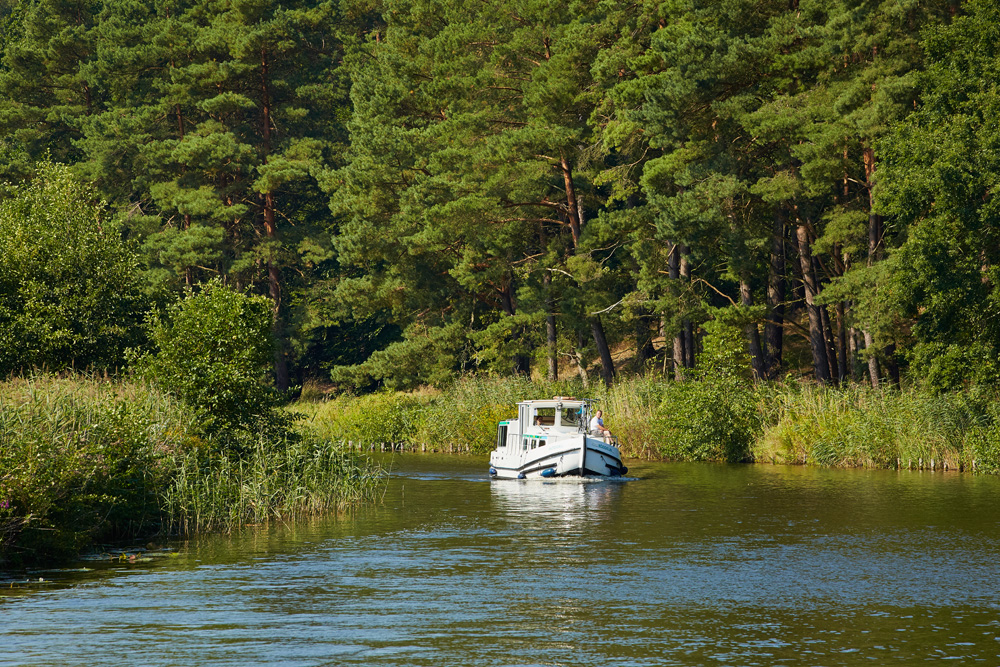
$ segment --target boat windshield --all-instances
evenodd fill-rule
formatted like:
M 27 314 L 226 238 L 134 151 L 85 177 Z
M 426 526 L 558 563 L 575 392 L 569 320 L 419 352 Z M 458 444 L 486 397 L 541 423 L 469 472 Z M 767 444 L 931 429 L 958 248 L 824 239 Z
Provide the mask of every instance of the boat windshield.
M 534 425 L 543 426 L 551 426 L 555 425 L 555 408 L 536 408 L 533 423 Z
M 561 425 L 564 427 L 577 427 L 581 424 L 582 418 L 582 407 L 567 407 L 561 409 Z

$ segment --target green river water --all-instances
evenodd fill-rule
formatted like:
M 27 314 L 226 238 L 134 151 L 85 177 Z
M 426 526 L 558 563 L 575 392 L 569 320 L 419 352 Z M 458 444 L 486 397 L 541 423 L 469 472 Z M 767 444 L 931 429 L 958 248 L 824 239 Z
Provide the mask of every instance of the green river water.
M 827 470 L 805 467 L 630 463 L 632 479 L 623 481 L 489 481 L 485 458 L 409 454 L 383 460 L 392 471 L 381 503 L 344 516 L 171 544 L 131 562 L 87 561 L 76 566 L 89 571 L 32 572 L 33 583 L 7 580 L 0 598 L 0 665 L 491 665 L 862 665 L 938 663 L 1000 665 L 1000 479 L 952 473 Z

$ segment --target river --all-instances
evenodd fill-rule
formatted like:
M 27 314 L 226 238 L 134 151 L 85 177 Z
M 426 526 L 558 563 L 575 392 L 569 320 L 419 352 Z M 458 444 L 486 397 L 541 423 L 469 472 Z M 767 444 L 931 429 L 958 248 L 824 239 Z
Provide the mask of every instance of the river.
M 828 470 L 814 468 L 650 463 L 633 465 L 629 481 L 489 481 L 484 458 L 409 454 L 384 459 L 392 471 L 381 504 L 313 522 L 253 529 L 231 536 L 209 536 L 148 551 L 132 562 L 85 562 L 70 571 L 31 573 L 34 583 L 12 582 L 0 597 L 0 665 L 469 665 L 866 665 L 949 661 L 1000 665 L 1000 479 L 953 473 Z

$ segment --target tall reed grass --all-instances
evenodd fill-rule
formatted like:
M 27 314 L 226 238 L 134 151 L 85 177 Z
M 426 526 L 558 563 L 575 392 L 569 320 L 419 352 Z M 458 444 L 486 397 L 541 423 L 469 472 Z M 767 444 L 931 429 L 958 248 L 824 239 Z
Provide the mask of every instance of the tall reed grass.
M 435 448 L 457 448 L 485 454 L 493 448 L 498 421 L 516 417 L 516 404 L 521 400 L 566 395 L 591 398 L 605 411 L 605 423 L 619 439 L 625 456 L 661 457 L 690 460 L 748 460 L 752 434 L 761 419 L 759 390 L 746 383 L 713 381 L 676 383 L 658 377 L 622 379 L 609 390 L 599 386 L 585 393 L 578 382 L 533 382 L 526 379 L 469 376 L 459 380 L 443 391 L 429 390 L 412 394 L 384 393 L 355 397 L 342 395 L 325 402 L 300 403 L 293 408 L 305 415 L 308 427 L 325 437 L 366 445 L 389 443 Z
M 826 466 L 891 468 L 946 467 L 957 469 L 976 468 L 983 472 L 997 472 L 997 444 L 1000 440 L 1000 414 L 994 392 L 977 390 L 944 394 L 925 393 L 911 388 L 904 390 L 860 388 L 835 389 L 812 387 L 788 387 L 775 395 L 777 415 L 754 445 L 753 453 L 756 460 L 778 463 L 813 463 Z
M 287 431 L 279 437 L 231 434 L 227 440 L 205 439 L 191 409 L 145 383 L 111 381 L 79 376 L 63 378 L 42 375 L 0 383 L 0 563 L 34 563 L 71 556 L 96 541 L 128 539 L 169 530 L 228 529 L 240 524 L 326 511 L 373 495 L 379 472 L 332 443 Z
M 996 390 L 973 390 L 942 395 L 912 389 L 826 388 L 794 383 L 759 385 L 729 376 L 707 373 L 697 380 L 677 383 L 658 376 L 622 378 L 610 390 L 600 386 L 584 393 L 576 382 L 550 383 L 513 378 L 466 377 L 447 389 L 406 394 L 383 393 L 357 397 L 343 395 L 328 401 L 297 404 L 294 409 L 306 415 L 309 428 L 325 437 L 366 445 L 391 443 L 440 449 L 460 448 L 484 454 L 492 449 L 498 420 L 515 417 L 517 401 L 563 394 L 592 397 L 605 412 L 605 423 L 619 438 L 624 456 L 691 461 L 746 461 L 852 467 L 945 467 L 1000 473 L 1000 402 Z
M 191 451 L 173 460 L 172 480 L 163 493 L 165 516 L 170 532 L 183 534 L 207 530 L 230 530 L 239 526 L 278 520 L 286 521 L 336 510 L 374 496 L 381 479 L 380 471 L 342 448 L 319 438 L 288 434 L 278 441 L 257 436 L 235 456 L 215 451 L 203 452 Z

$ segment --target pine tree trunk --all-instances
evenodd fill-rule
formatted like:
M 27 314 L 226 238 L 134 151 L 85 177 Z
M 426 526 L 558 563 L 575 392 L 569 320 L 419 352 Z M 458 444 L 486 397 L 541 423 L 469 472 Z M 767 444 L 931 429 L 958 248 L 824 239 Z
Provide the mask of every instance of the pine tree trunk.
M 645 374 L 648 361 L 655 356 L 655 351 L 648 321 L 649 313 L 645 309 L 641 309 L 637 315 L 635 322 L 636 352 L 636 372 L 641 375 Z
M 878 360 L 875 355 L 874 339 L 872 334 L 868 331 L 864 331 L 863 333 L 866 350 L 868 353 L 868 368 L 870 383 L 873 388 L 878 388 L 880 384 L 880 370 Z
M 606 387 L 611 387 L 613 383 L 615 374 L 613 362 L 607 342 L 605 338 L 602 322 L 599 315 L 590 317 L 590 322 L 594 341 L 601 359 L 601 375 Z
M 574 252 L 579 245 L 583 222 L 575 189 L 571 166 L 564 154 L 561 158 L 561 167 L 564 179 L 564 183 L 566 194 L 568 217 L 568 222 L 570 227 L 573 243 Z
M 554 301 L 551 294 L 551 272 L 545 271 L 543 277 L 543 289 L 545 293 L 546 325 L 548 377 L 550 381 L 558 381 L 557 333 L 555 315 L 554 312 Z
M 872 177 L 875 163 L 874 152 L 870 147 L 864 147 L 863 156 L 869 199 L 868 249 L 867 266 L 871 267 L 881 259 L 882 237 L 882 229 L 881 218 L 874 212 L 873 189 Z M 869 378 L 873 388 L 877 388 L 880 383 L 880 370 L 873 333 L 865 329 L 864 336 L 867 351 L 869 355 L 868 360 Z
M 820 307 L 820 311 L 826 345 L 826 350 L 829 368 L 829 374 L 832 382 L 836 383 L 838 377 L 836 347 L 836 340 L 834 336 L 832 320 L 828 308 L 824 305 Z
M 685 338 L 683 328 L 682 328 L 675 333 L 673 340 L 672 353 L 674 374 L 675 380 L 681 381 L 684 375 L 683 370 L 686 366 Z M 668 276 L 672 282 L 674 289 L 679 291 L 677 287 L 680 277 L 680 253 L 681 249 L 679 244 L 673 244 L 668 260 Z
M 808 228 L 803 224 L 797 227 L 796 232 L 809 325 L 810 343 L 814 366 L 814 370 L 817 381 L 826 384 L 830 382 L 830 369 L 827 352 L 827 348 L 820 309 L 815 303 L 815 298 L 818 293 L 816 278 L 812 270 L 812 260 Z
M 512 289 L 509 282 L 500 290 L 501 304 L 504 311 L 508 316 L 513 317 L 516 313 L 516 306 L 514 302 Z M 513 355 L 513 374 L 530 378 L 530 361 L 526 355 L 518 353 Z M 512 338 L 518 339 L 523 338 L 523 333 L 518 326 L 512 330 Z
M 836 306 L 838 330 L 838 379 L 841 384 L 846 383 L 848 376 L 848 367 L 849 363 L 848 350 L 848 334 L 846 324 L 846 302 L 840 301 Z
M 582 352 L 586 343 L 585 335 L 581 332 L 577 330 L 577 348 L 575 352 L 574 359 L 578 368 L 578 372 L 582 385 L 585 390 L 589 388 L 589 377 L 584 360 Z
M 849 340 L 848 357 L 851 377 L 854 382 L 860 381 L 863 371 L 860 361 L 860 357 L 862 349 L 862 343 L 859 342 L 859 331 L 853 327 L 849 327 Z
M 760 332 L 756 323 L 748 322 L 745 326 L 744 331 L 747 341 L 751 364 L 755 379 L 760 380 L 766 379 L 766 364 L 761 344 Z M 749 309 L 753 304 L 751 286 L 748 279 L 744 278 L 740 282 L 740 291 L 741 305 Z
M 895 344 L 890 344 L 885 347 L 886 360 L 885 364 L 887 372 L 892 383 L 898 388 L 900 385 L 900 374 L 898 366 L 895 359 L 896 348 Z
M 566 194 L 568 218 L 572 236 L 574 253 L 578 247 L 584 222 L 582 208 L 575 189 L 571 166 L 565 155 L 561 155 L 560 163 L 564 179 Z M 602 377 L 606 385 L 610 387 L 613 382 L 614 374 L 614 369 L 602 322 L 600 316 L 592 316 L 588 318 L 595 344 L 602 361 Z
M 683 324 L 685 367 L 690 368 L 695 368 L 695 353 L 696 349 L 692 322 L 688 319 L 684 319 Z M 690 264 L 687 257 L 688 251 L 686 246 L 681 243 L 678 247 L 680 255 L 680 266 L 679 268 L 680 278 L 684 284 L 690 283 Z
M 769 316 L 765 328 L 765 342 L 767 354 L 767 376 L 771 379 L 776 379 L 780 376 L 782 368 L 785 288 L 785 221 L 784 212 L 777 208 L 773 217 L 767 298 Z
M 272 334 L 274 341 L 274 365 L 276 388 L 281 391 L 287 390 L 289 386 L 289 377 L 282 310 L 282 284 L 280 270 L 276 264 L 270 258 L 267 262 L 269 296 L 272 302 L 273 315 L 272 322 Z M 277 236 L 273 195 L 267 192 L 264 196 L 264 211 L 265 231 L 268 238 L 273 241 Z
M 659 337 L 662 341 L 662 347 L 661 351 L 663 355 L 663 360 L 662 373 L 665 377 L 669 377 L 672 373 L 672 364 L 673 360 L 671 352 L 667 345 L 668 341 L 666 333 L 667 329 L 665 315 L 660 315 L 658 326 Z
M 289 377 L 286 346 L 286 339 L 282 315 L 282 284 L 280 270 L 269 253 L 267 261 L 268 285 L 273 310 L 272 333 L 275 345 L 274 364 L 276 386 L 281 392 L 289 388 Z M 269 62 L 266 48 L 261 48 L 261 129 L 263 157 L 265 165 L 271 152 L 271 130 L 272 120 L 270 116 L 271 101 L 269 87 Z M 263 193 L 263 211 L 265 235 L 269 241 L 276 241 L 278 236 L 275 214 L 274 192 Z

